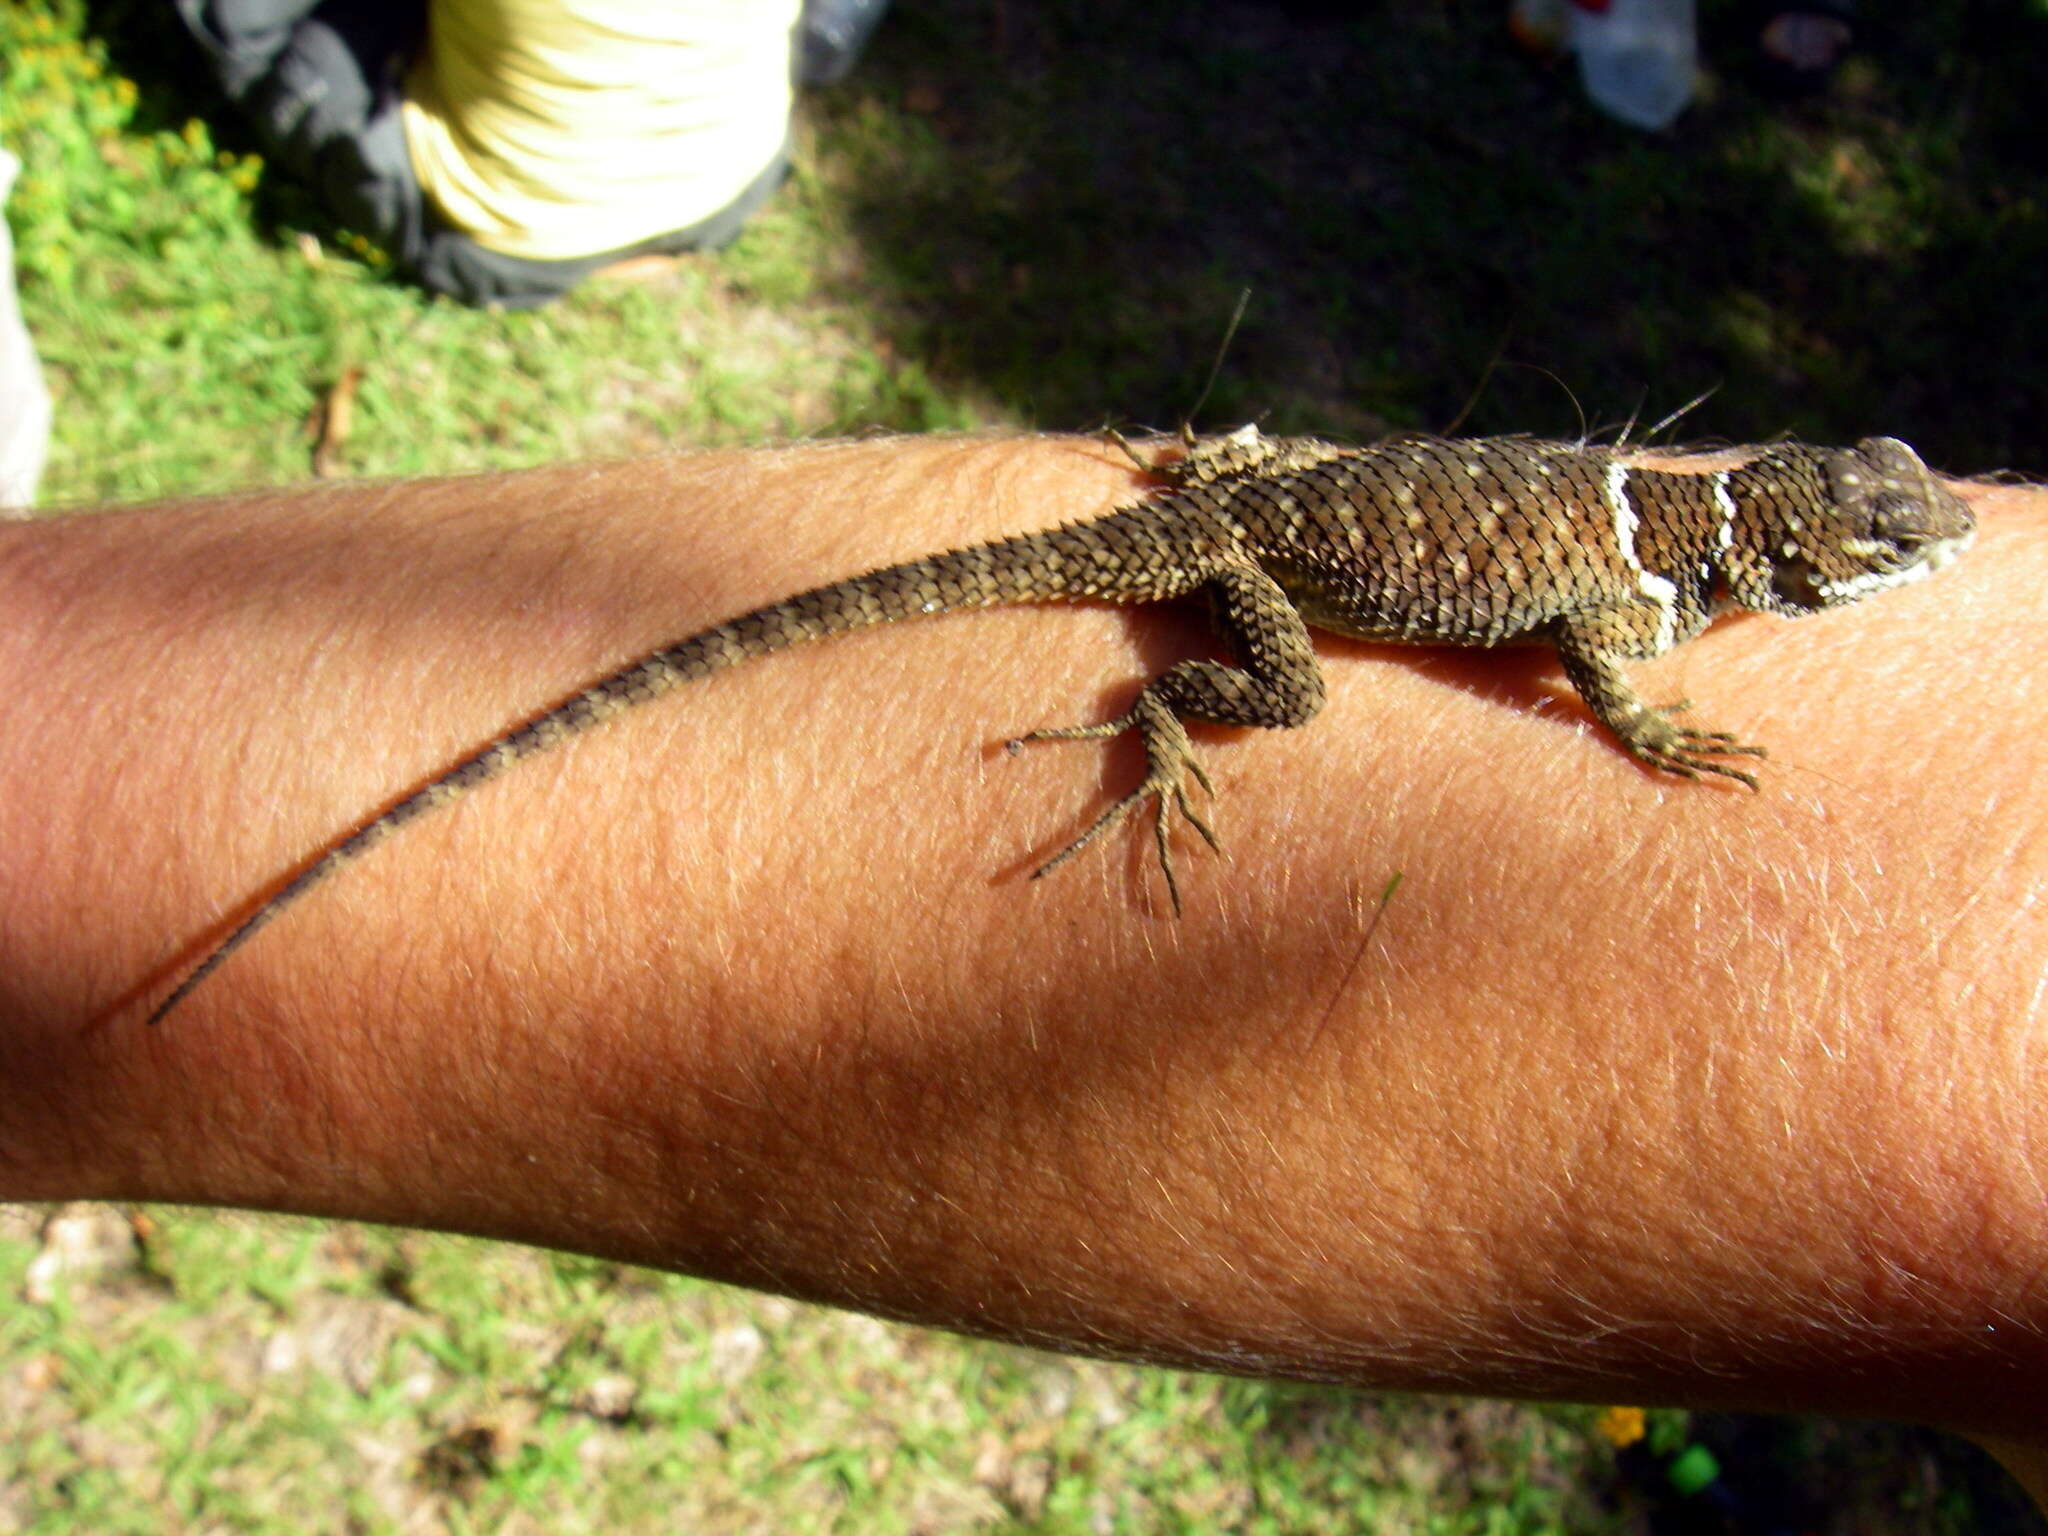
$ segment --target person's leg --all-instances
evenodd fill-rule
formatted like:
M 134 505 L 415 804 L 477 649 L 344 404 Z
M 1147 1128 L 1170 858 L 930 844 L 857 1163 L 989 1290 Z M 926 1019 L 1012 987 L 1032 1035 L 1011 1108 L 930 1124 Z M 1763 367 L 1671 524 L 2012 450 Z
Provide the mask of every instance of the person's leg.
M 793 65 L 794 77 L 799 85 L 813 87 L 834 84 L 844 78 L 855 65 L 887 7 L 888 0 L 805 0 L 797 29 Z
M 393 4 L 370 0 L 177 0 L 179 12 L 230 100 L 245 113 L 267 157 L 315 189 L 337 219 L 384 245 L 404 265 L 418 263 L 425 227 L 422 196 L 407 155 L 398 113 L 403 72 L 418 45 L 426 20 L 425 3 Z
M 290 42 L 294 29 L 316 10 L 318 0 L 175 0 L 176 8 L 187 29 L 206 56 L 224 92 L 237 104 L 273 67 Z

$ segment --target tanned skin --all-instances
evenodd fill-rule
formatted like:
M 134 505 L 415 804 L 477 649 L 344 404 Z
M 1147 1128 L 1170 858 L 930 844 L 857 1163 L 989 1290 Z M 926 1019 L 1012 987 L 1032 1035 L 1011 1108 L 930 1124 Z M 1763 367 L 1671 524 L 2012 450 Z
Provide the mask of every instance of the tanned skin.
M 1034 883 L 1025 877 L 1143 771 L 1128 746 L 1002 744 L 1021 732 L 1120 712 L 1144 678 L 1208 645 L 1200 613 L 1049 605 L 895 625 L 724 673 L 574 741 L 409 830 L 291 909 L 154 1031 L 141 1022 L 179 966 L 339 832 L 529 712 L 667 640 L 852 569 L 1109 510 L 1138 489 L 1129 463 L 1080 439 L 880 441 L 194 502 L 0 530 L 0 1198 L 158 1200 L 255 1207 L 469 1231 L 659 1265 L 983 1334 L 1150 1360 L 1378 1387 L 1878 1414 L 1979 1433 L 2038 1481 L 2048 1422 L 2047 797 L 2043 797 L 2048 497 L 1972 488 L 1977 545 L 1937 580 L 1800 622 L 1729 621 L 1637 674 L 1648 697 L 1710 696 L 1774 748 L 1765 792 L 1660 776 L 1599 735 L 1544 654 L 1450 653 L 1319 639 L 1331 698 L 1297 731 L 1198 730 L 1226 858 L 1183 844 L 1185 916 L 1169 916 L 1135 829 Z

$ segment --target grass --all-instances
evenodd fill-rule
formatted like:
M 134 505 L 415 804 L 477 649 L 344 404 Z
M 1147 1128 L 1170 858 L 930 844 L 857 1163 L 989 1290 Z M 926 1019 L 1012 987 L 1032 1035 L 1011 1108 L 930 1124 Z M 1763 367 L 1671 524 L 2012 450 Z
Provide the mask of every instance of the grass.
M 902 5 L 849 85 L 805 102 L 793 178 L 736 246 L 647 283 L 591 286 L 544 312 L 498 315 L 425 298 L 257 156 L 157 3 L 21 0 L 0 10 L 0 136 L 26 163 L 11 205 L 24 307 L 58 397 L 47 499 L 59 505 L 289 482 L 310 474 L 309 418 L 336 381 L 361 370 L 345 472 L 441 473 L 651 449 L 863 431 L 1177 422 L 1191 406 L 1238 290 L 1253 303 L 1201 420 L 1351 436 L 1449 424 L 1477 391 L 1467 429 L 1567 432 L 1718 389 L 1686 428 L 1713 437 L 1904 435 L 1948 468 L 2039 467 L 2048 198 L 2028 136 L 2044 8 L 1930 3 L 1884 19 L 1825 102 L 1777 108 L 1743 89 L 1724 9 L 1708 8 L 1712 89 L 1673 136 L 1645 139 L 1592 115 L 1567 74 L 1539 70 L 1501 46 L 1495 8 L 1418 3 L 1315 22 L 1266 6 Z M 1622 1472 L 1590 1409 L 1380 1398 L 1057 1360 L 560 1255 L 380 1229 L 180 1211 L 147 1214 L 76 1211 L 46 1233 L 20 1209 L 1 1213 L 0 1371 L 0 1531 L 535 1531 L 1497 1533 L 1645 1531 L 1668 1499 Z M 1712 1442 L 1733 1477 L 1797 1490 L 1813 1532 L 2042 1530 L 1969 1451 L 1912 1431 L 1654 1415 L 1652 1443 Z M 55 1280 L 31 1268 L 80 1244 L 104 1238 L 101 1260 Z
M 1537 1531 L 1620 1529 L 1600 1508 L 1607 1452 L 1586 1435 L 1584 1411 L 1360 1399 L 1346 1394 L 1142 1371 L 957 1340 L 668 1276 L 497 1245 L 347 1226 L 165 1211 L 136 1252 L 120 1213 L 84 1209 L 67 1219 L 107 1249 L 106 1263 L 54 1281 L 0 1325 L 0 1404 L 10 1425 L 0 1523 L 50 1531 L 410 1529 L 423 1519 L 475 1530 L 1168 1532 Z M 20 1296 L 40 1250 L 26 1211 L 0 1224 L 0 1288 Z
M 502 1245 L 352 1225 L 173 1210 L 133 1219 L 108 1208 L 76 1207 L 40 1237 L 33 1212 L 0 1207 L 0 1293 L 30 1298 L 0 1314 L 0 1530 L 91 1533 L 278 1530 L 775 1533 L 1001 1533 L 1005 1536 L 1095 1536 L 1095 1532 L 1498 1536 L 1721 1528 L 1651 1525 L 1653 1482 L 1621 1479 L 1590 1409 L 1379 1397 L 1112 1366 L 956 1339 L 647 1271 Z M 1808 1531 L 1951 1533 L 2010 1530 L 1990 1473 L 1927 1434 L 1809 1422 L 1700 1420 L 1653 1414 L 1650 1441 L 1666 1453 L 1703 1440 L 1752 1492 L 1785 1481 L 1812 1507 Z M 49 1275 L 48 1254 L 74 1255 L 78 1268 Z

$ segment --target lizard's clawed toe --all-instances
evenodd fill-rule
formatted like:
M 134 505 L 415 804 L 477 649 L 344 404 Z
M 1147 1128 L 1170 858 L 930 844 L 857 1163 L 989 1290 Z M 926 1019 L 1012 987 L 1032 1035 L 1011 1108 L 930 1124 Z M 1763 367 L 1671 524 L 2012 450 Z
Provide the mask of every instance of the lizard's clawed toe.
M 1761 788 L 1755 775 L 1713 759 L 1736 755 L 1768 757 L 1763 747 L 1742 742 L 1731 733 L 1699 729 L 1673 723 L 1668 716 L 1689 706 L 1684 702 L 1658 707 L 1653 714 L 1639 720 L 1627 744 L 1634 755 L 1661 771 L 1693 780 L 1707 774 L 1732 779 L 1755 791 Z
M 1013 740 L 1012 747 L 1031 741 L 1100 739 L 1136 729 L 1146 750 L 1149 771 L 1138 786 L 1106 809 L 1082 833 L 1032 873 L 1031 879 L 1043 878 L 1121 822 L 1131 812 L 1149 800 L 1155 803 L 1154 840 L 1170 903 L 1177 917 L 1183 908 L 1171 854 L 1170 837 L 1172 814 L 1176 809 L 1212 849 L 1221 853 L 1221 844 L 1212 826 L 1196 809 L 1186 788 L 1190 778 L 1213 797 L 1214 784 L 1193 754 L 1192 746 L 1178 717 L 1158 699 L 1142 695 L 1126 715 L 1098 725 L 1036 730 Z

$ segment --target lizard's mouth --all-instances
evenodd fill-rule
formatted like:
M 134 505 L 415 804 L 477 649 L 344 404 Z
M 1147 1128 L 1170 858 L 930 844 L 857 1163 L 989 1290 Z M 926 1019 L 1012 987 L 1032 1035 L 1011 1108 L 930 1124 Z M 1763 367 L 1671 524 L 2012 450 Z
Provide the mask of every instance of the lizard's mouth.
M 1974 536 L 1974 529 L 1952 537 L 1937 541 L 1929 546 L 1924 553 L 1924 565 L 1930 573 L 1941 570 L 1957 559 L 1970 545 Z
M 1835 580 L 1816 580 L 1811 566 L 1800 563 L 1799 588 L 1814 595 L 1808 606 L 1828 606 L 1855 601 L 1870 595 L 1923 581 L 1954 561 L 1968 547 L 1972 534 L 1967 532 L 1950 538 L 1932 541 L 1920 547 L 1906 563 L 1875 567 L 1855 575 Z M 1785 589 L 1786 568 L 1780 568 L 1775 581 L 1781 592 Z

